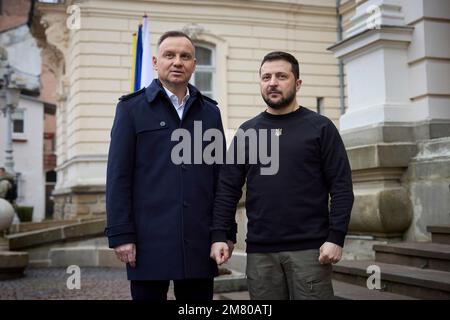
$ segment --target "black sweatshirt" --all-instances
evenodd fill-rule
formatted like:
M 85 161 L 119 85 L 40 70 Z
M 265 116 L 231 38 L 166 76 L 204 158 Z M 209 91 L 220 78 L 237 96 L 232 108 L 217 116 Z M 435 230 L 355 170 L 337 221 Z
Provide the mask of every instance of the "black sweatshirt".
M 265 135 L 270 142 L 277 135 L 279 140 L 279 164 L 278 173 L 271 175 L 261 175 L 261 168 L 270 167 L 270 164 L 250 161 L 248 153 L 249 147 L 249 139 L 245 139 L 245 164 L 236 163 L 237 148 L 232 148 L 235 155 L 232 165 L 229 160 L 221 169 L 214 206 L 212 230 L 212 242 L 225 241 L 234 225 L 237 204 L 242 194 L 242 186 L 247 183 L 245 204 L 248 220 L 247 253 L 258 253 L 317 249 L 326 241 L 343 246 L 354 198 L 352 187 L 351 172 L 345 148 L 338 131 L 332 122 L 327 118 L 305 108 L 301 107 L 294 112 L 283 115 L 274 115 L 264 112 L 241 125 L 241 130 L 255 129 L 260 133 L 257 137 L 259 142 L 261 135 L 260 129 L 276 129 Z M 329 209 L 329 195 L 331 200 Z M 271 154 L 276 153 L 269 149 Z

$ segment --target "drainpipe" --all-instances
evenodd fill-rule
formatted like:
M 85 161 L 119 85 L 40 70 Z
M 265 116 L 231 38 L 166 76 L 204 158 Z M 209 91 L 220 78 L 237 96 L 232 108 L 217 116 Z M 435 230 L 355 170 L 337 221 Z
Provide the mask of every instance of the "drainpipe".
M 339 59 L 339 78 L 340 100 L 340 113 L 342 116 L 345 112 L 345 100 L 344 79 L 344 64 L 342 60 L 343 59 Z M 341 42 L 343 37 L 342 20 L 342 16 L 339 9 L 341 4 L 341 0 L 336 0 L 336 4 L 337 24 L 337 38 L 338 42 Z

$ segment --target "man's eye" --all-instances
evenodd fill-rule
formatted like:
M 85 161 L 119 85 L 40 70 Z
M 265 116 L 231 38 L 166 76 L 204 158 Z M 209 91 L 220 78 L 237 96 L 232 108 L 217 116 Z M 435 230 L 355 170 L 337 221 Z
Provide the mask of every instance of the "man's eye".
M 183 55 L 180 57 L 184 60 L 190 60 L 192 58 L 191 55 Z
M 171 53 L 166 53 L 164 56 L 167 58 L 172 58 L 175 56 Z
M 279 77 L 278 78 L 283 80 L 288 78 L 287 77 L 286 75 L 279 75 Z

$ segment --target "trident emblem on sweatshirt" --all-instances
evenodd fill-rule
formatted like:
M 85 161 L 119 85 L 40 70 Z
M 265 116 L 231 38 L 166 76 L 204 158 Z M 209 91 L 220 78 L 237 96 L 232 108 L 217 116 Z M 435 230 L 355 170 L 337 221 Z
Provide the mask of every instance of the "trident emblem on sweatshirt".
M 282 132 L 282 129 L 280 128 L 276 129 L 275 130 L 275 134 L 277 137 L 281 136 Z

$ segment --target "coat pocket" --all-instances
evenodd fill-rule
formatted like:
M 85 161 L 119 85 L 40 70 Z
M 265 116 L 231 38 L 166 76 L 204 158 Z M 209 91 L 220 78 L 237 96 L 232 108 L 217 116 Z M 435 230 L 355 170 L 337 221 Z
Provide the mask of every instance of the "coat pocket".
M 139 123 L 139 121 L 136 125 L 136 134 L 143 134 L 148 132 L 164 130 L 170 129 L 166 121 L 162 120 L 160 122 L 156 121 Z

